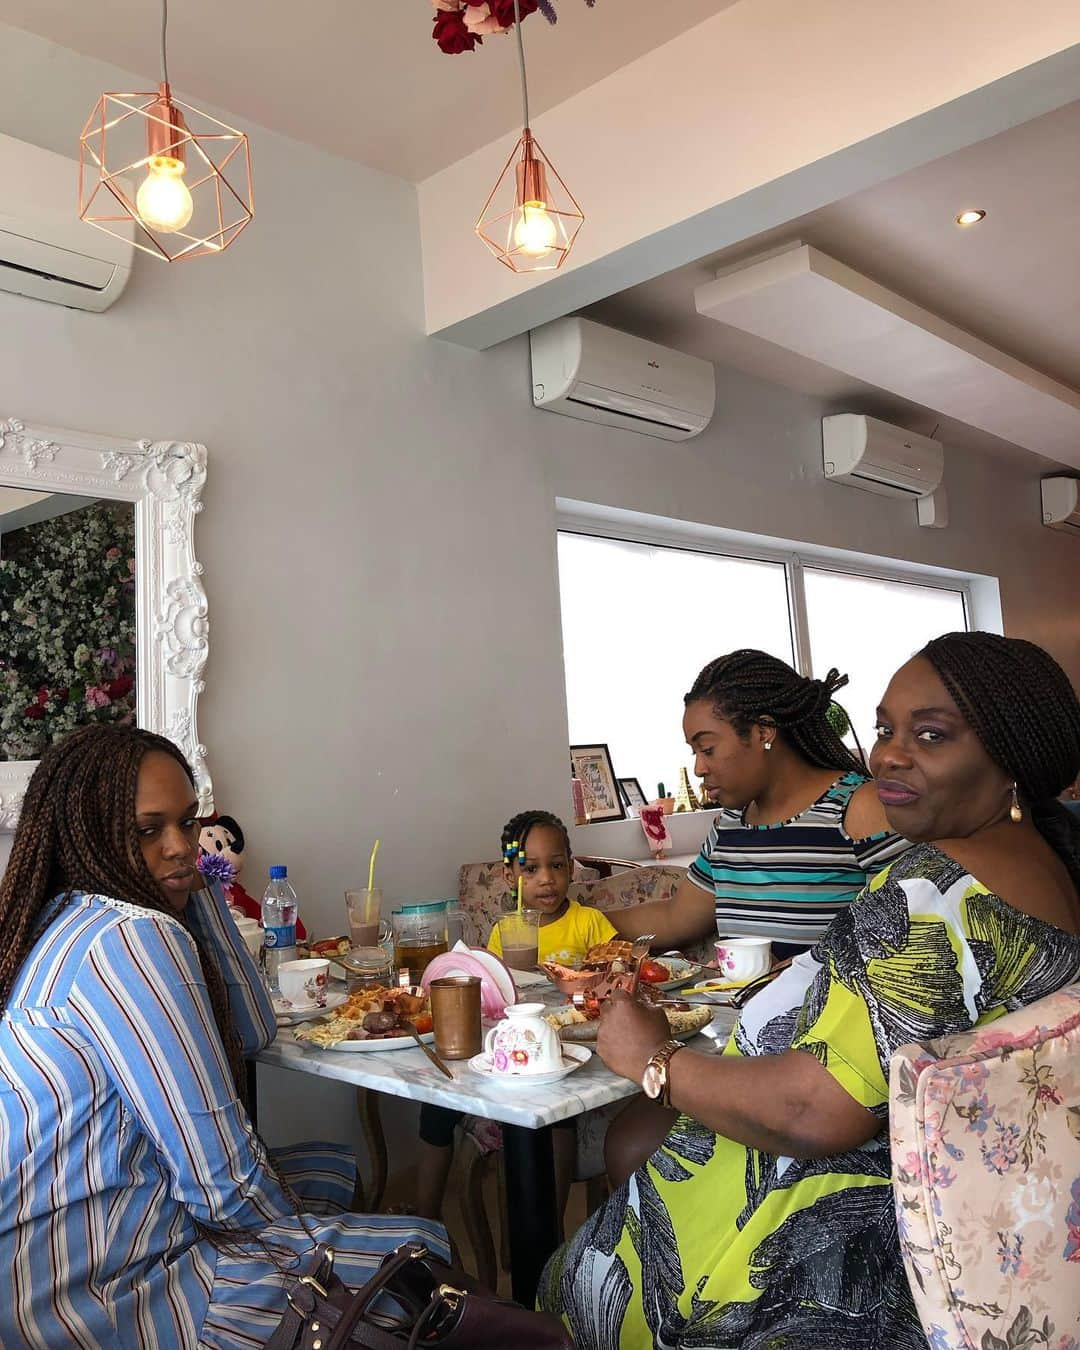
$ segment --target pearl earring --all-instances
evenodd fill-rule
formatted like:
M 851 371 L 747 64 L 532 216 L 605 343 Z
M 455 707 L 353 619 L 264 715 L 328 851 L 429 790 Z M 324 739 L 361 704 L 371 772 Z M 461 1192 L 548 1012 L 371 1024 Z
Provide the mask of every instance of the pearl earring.
M 773 742 L 771 740 L 764 742 L 764 751 L 768 752 L 771 750 Z
M 1023 812 L 1019 800 L 1017 783 L 1014 780 L 1011 791 L 1010 819 L 1015 823 L 1020 823 L 1023 819 Z

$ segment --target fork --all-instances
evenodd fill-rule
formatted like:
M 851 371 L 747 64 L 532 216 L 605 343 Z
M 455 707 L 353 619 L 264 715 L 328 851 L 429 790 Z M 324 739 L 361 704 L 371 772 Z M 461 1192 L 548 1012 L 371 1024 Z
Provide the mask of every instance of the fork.
M 635 938 L 632 945 L 630 959 L 634 962 L 629 993 L 631 997 L 635 997 L 638 986 L 641 963 L 650 951 L 652 942 L 656 939 L 656 934 L 643 934 Z

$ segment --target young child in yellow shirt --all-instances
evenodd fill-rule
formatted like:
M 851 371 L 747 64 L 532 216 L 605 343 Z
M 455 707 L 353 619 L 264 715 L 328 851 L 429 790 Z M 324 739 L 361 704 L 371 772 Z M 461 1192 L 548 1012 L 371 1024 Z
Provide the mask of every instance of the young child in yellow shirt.
M 505 824 L 502 834 L 504 877 L 509 891 L 516 896 L 520 876 L 524 908 L 539 910 L 538 960 L 564 962 L 582 958 L 591 947 L 618 936 L 605 914 L 567 897 L 574 862 L 565 824 L 550 812 L 535 810 L 518 814 Z M 463 1113 L 424 1103 L 420 1113 L 420 1153 L 417 1184 L 417 1213 L 439 1219 L 453 1152 L 453 1132 Z M 576 1130 L 573 1120 L 559 1123 L 552 1129 L 558 1212 L 563 1213 L 572 1175 Z M 501 958 L 502 948 L 497 925 L 489 937 L 488 949 Z

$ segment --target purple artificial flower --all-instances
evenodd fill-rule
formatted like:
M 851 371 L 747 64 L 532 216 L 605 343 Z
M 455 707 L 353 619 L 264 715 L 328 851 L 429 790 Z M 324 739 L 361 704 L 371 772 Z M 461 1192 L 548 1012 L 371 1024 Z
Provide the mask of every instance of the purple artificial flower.
M 228 884 L 235 880 L 236 869 L 232 861 L 221 853 L 201 851 L 196 864 L 199 871 L 207 880 L 220 882 Z

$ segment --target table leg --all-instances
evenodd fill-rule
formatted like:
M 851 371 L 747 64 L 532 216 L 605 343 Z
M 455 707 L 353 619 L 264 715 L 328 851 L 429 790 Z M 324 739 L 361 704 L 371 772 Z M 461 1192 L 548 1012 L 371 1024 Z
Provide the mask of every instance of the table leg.
M 543 1267 L 559 1243 L 559 1226 L 556 1205 L 551 1126 L 538 1129 L 502 1124 L 506 1181 L 506 1214 L 503 1219 L 508 1228 L 511 1259 L 511 1285 L 514 1299 L 530 1309 L 534 1305 L 537 1287 Z

